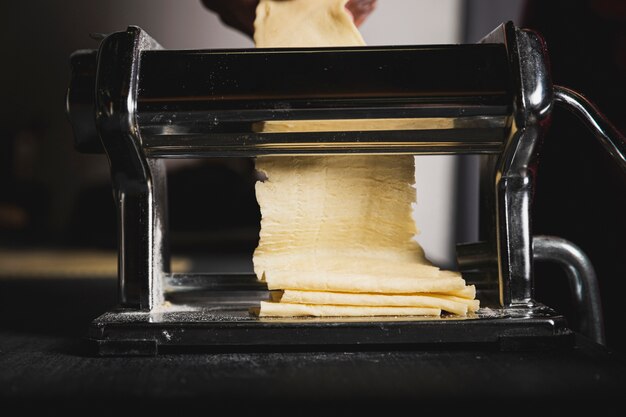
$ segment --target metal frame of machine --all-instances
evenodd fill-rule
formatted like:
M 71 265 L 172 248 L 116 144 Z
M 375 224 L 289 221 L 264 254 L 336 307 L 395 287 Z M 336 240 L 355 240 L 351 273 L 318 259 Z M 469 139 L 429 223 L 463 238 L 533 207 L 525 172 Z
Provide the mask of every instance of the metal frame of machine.
M 515 348 L 529 344 L 552 345 L 569 340 L 571 333 L 561 315 L 533 300 L 533 259 L 558 260 L 567 267 L 574 282 L 584 291 L 578 302 L 591 317 L 587 322 L 589 333 L 602 342 L 601 315 L 595 275 L 582 251 L 565 241 L 543 237 L 532 242 L 530 208 L 535 150 L 550 122 L 554 102 L 563 104 L 585 119 L 617 162 L 626 167 L 624 140 L 608 121 L 581 95 L 551 84 L 546 47 L 538 34 L 516 28 L 509 21 L 475 45 L 192 51 L 166 51 L 137 26 L 105 37 L 98 50 L 78 51 L 72 57 L 72 80 L 68 95 L 68 112 L 74 128 L 77 150 L 108 153 L 119 224 L 119 275 L 120 307 L 94 320 L 90 335 L 102 354 L 152 354 L 165 347 L 372 345 L 494 343 L 503 348 Z M 459 265 L 467 281 L 476 284 L 485 307 L 473 317 L 374 319 L 261 319 L 248 316 L 247 307 L 259 301 L 267 290 L 251 276 L 195 275 L 171 274 L 169 264 L 165 166 L 162 159 L 211 156 L 250 156 L 269 154 L 358 153 L 437 154 L 481 153 L 481 242 L 458 245 Z M 254 124 L 264 120 L 357 119 L 398 118 L 446 119 L 452 127 L 402 131 L 255 133 Z M 275 77 L 286 66 L 290 73 Z

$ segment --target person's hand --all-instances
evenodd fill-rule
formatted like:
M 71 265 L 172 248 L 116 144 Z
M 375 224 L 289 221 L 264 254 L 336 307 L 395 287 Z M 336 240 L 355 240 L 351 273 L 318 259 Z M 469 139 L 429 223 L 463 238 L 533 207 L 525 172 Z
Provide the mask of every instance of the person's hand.
M 350 0 L 346 5 L 346 9 L 351 13 L 355 24 L 357 27 L 361 25 L 366 18 L 372 13 L 376 6 L 377 0 Z
M 254 30 L 255 10 L 260 0 L 202 0 L 203 5 L 218 14 L 222 21 L 226 24 L 252 37 Z
M 252 37 L 254 30 L 255 10 L 260 0 L 201 0 L 204 5 L 218 14 L 224 23 L 247 34 Z M 359 26 L 375 8 L 377 0 L 349 0 L 345 8 L 350 12 L 356 25 Z

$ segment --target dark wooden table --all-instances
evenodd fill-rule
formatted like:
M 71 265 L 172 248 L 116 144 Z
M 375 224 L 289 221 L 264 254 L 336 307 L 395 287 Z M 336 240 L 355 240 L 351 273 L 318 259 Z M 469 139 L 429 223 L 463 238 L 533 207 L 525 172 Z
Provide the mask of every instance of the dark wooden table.
M 101 358 L 93 356 L 82 338 L 89 321 L 115 303 L 116 282 L 111 279 L 46 279 L 0 279 L 0 404 L 19 406 L 21 410 L 41 407 L 48 415 L 70 411 L 86 412 L 90 415 L 118 415 L 151 411 L 177 415 L 181 412 L 200 409 L 204 415 L 240 412 L 257 415 L 262 414 L 283 415 L 298 409 L 293 415 L 355 415 L 357 411 L 380 415 L 396 415 L 407 406 L 418 416 L 420 411 L 451 410 L 466 407 L 480 414 L 523 415 L 551 412 L 560 415 L 592 406 L 601 411 L 598 415 L 623 415 L 620 403 L 626 394 L 626 362 L 622 354 L 614 353 L 578 335 L 574 348 L 545 351 L 508 352 L 458 349 L 451 350 L 299 351 L 269 351 L 166 354 L 155 357 L 125 357 Z

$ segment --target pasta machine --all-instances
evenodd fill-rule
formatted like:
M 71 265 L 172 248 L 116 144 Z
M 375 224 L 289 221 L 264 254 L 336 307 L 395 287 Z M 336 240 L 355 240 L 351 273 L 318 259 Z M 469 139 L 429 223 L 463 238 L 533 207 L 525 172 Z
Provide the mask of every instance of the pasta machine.
M 561 105 L 581 117 L 620 165 L 626 169 L 626 141 L 595 107 L 577 92 L 551 84 L 546 47 L 540 35 L 506 22 L 476 44 L 420 46 L 214 50 L 165 50 L 138 26 L 105 37 L 97 50 L 80 50 L 71 55 L 72 77 L 66 107 L 74 130 L 76 149 L 85 152 L 107 152 L 119 225 L 119 306 L 94 320 L 89 335 L 102 354 L 153 354 L 166 349 L 194 347 L 300 348 L 307 347 L 490 344 L 502 349 L 569 345 L 572 333 L 562 315 L 533 299 L 533 262 L 539 258 L 563 264 L 573 282 L 577 301 L 584 316 L 581 330 L 602 343 L 602 321 L 598 291 L 591 263 L 576 246 L 559 238 L 532 236 L 530 209 L 537 149 L 549 125 L 554 104 Z M 481 154 L 480 241 L 457 245 L 459 267 L 468 283 L 476 285 L 482 309 L 471 317 L 411 318 L 255 318 L 247 310 L 267 297 L 267 290 L 252 274 L 171 274 L 168 247 L 167 192 L 164 158 L 184 158 L 277 155 L 344 154 L 352 153 L 391 154 Z M 296 128 L 290 133 L 259 133 L 253 126 L 262 121 L 301 121 L 321 119 L 337 121 L 335 131 L 309 132 Z M 358 131 L 341 129 L 342 119 L 423 119 L 414 130 Z M 193 295 L 180 303 L 180 294 Z

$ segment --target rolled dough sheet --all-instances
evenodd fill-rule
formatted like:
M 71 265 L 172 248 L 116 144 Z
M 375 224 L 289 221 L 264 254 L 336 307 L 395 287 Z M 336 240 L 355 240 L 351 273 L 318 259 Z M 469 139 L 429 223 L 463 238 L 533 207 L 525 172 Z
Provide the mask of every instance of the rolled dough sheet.
M 254 255 L 254 268 L 259 279 L 266 281 L 270 289 L 295 289 L 352 292 L 389 292 L 393 293 L 442 292 L 462 290 L 466 284 L 457 272 L 442 271 L 428 262 L 421 247 L 413 238 L 417 232 L 411 211 L 415 201 L 414 176 L 414 160 L 412 156 L 379 155 L 375 156 L 358 156 L 258 157 L 256 163 L 257 169 L 266 174 L 267 180 L 256 185 L 256 194 L 262 213 L 260 241 Z
M 453 291 L 446 293 L 449 295 L 472 300 L 476 297 L 476 289 L 474 285 L 467 285 L 466 287 L 461 290 Z
M 254 40 L 257 47 L 286 47 L 361 46 L 366 44 L 345 8 L 347 0 L 261 0 L 256 10 L 256 18 L 254 24 Z
M 286 303 L 324 305 L 363 306 L 396 307 L 409 307 L 432 308 L 440 309 L 448 312 L 463 316 L 467 314 L 468 310 L 468 304 L 464 302 L 451 300 L 437 295 L 398 295 L 363 293 L 318 292 L 312 291 L 286 290 L 271 300 Z
M 454 123 L 451 119 L 439 118 L 400 118 L 396 119 L 349 119 L 341 120 L 269 121 L 258 122 L 253 124 L 252 128 L 253 132 L 272 133 L 299 132 L 321 132 L 344 131 L 374 131 L 397 130 L 411 130 L 450 129 L 454 127 Z
M 449 295 L 443 294 L 438 294 L 439 298 L 449 300 L 454 302 L 465 303 L 468 307 L 468 311 L 471 312 L 476 312 L 480 307 L 480 301 L 477 299 L 472 299 L 457 297 Z
M 438 316 L 442 313 L 440 309 L 432 308 L 406 307 L 377 307 L 322 305 L 315 305 L 267 302 L 261 302 L 261 306 L 259 312 L 259 317 L 298 317 L 305 316 L 328 317 L 344 317 L 367 316 Z
M 409 277 L 391 274 L 382 276 L 369 274 L 365 272 L 335 272 L 331 274 L 315 271 L 282 271 L 276 270 L 271 272 L 273 280 L 267 280 L 268 290 L 285 289 L 363 293 L 405 294 L 418 293 L 445 293 L 462 289 L 465 284 L 463 279 L 455 277 L 429 278 Z M 358 265 L 353 265 L 358 271 Z
M 256 192 L 262 215 L 260 240 L 253 259 L 256 276 L 272 289 L 388 294 L 445 293 L 464 299 L 469 293 L 459 273 L 447 271 L 441 271 L 427 260 L 421 247 L 414 239 L 417 232 L 412 216 L 412 207 L 415 202 L 414 175 L 414 156 L 401 155 L 348 156 L 260 157 L 256 159 L 256 168 L 265 174 L 267 180 L 257 183 Z M 345 7 L 347 0 L 261 0 L 257 9 L 254 37 L 257 47 L 361 46 L 365 44 Z M 318 305 L 262 302 L 260 316 L 313 316 L 440 315 L 440 308 Z M 264 132 L 285 132 L 295 127 L 283 121 L 259 122 L 254 128 Z M 323 121 L 298 122 L 296 129 L 306 131 L 322 131 L 337 128 L 331 122 Z M 385 130 L 384 122 L 376 121 L 373 129 Z M 444 300 L 459 305 L 469 303 L 452 300 Z M 414 122 L 414 129 L 422 127 L 421 122 Z M 397 120 L 388 128 L 397 129 Z

